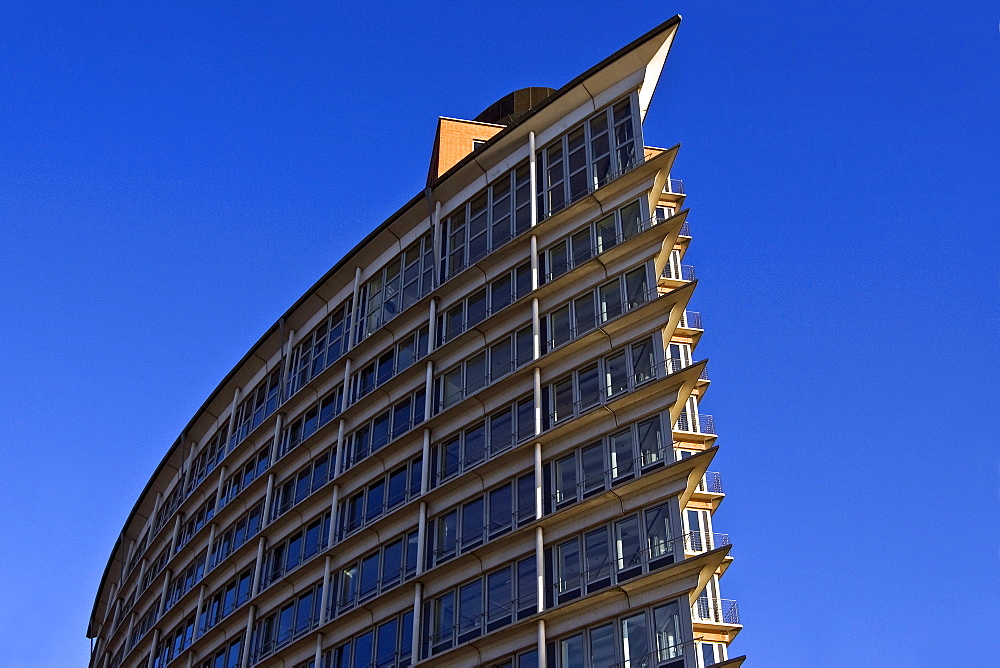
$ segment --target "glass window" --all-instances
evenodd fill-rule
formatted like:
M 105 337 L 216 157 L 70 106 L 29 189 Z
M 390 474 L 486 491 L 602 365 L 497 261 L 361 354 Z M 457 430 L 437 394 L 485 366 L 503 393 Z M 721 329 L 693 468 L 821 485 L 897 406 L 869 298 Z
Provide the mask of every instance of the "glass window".
M 478 580 L 463 586 L 459 590 L 459 608 L 458 623 L 459 643 L 480 634 L 482 627 L 483 601 L 482 592 L 482 580 Z
M 482 544 L 483 539 L 484 519 L 484 504 L 483 497 L 462 505 L 462 545 L 463 549 L 467 549 Z
M 649 652 L 649 643 L 647 623 L 645 612 L 622 619 L 622 644 L 624 663 L 624 668 L 639 668 L 647 665 L 647 656 Z
M 641 565 L 639 522 L 638 518 L 634 516 L 615 523 L 616 539 L 616 547 L 617 567 L 619 571 L 624 571 Z
M 587 533 L 584 537 L 585 563 L 586 580 L 588 584 L 605 584 L 601 581 L 610 582 L 611 566 L 609 537 L 607 526 Z
M 605 322 L 620 315 L 622 311 L 621 292 L 618 279 L 613 282 L 600 286 L 599 291 L 600 311 L 601 321 Z
M 614 624 L 609 623 L 589 630 L 590 655 L 592 668 L 616 668 L 619 664 L 617 656 Z
M 659 661 L 664 661 L 682 656 L 682 642 L 680 630 L 680 622 L 679 605 L 676 601 L 660 607 L 653 610 L 654 629 L 656 644 L 657 657 Z
M 583 642 L 583 635 L 579 634 L 559 641 L 559 659 L 561 667 L 577 667 L 585 665 L 584 661 Z
M 560 594 L 580 588 L 580 558 L 579 541 L 575 538 L 557 546 L 557 589 Z
M 600 402 L 600 387 L 598 367 L 597 363 L 578 371 L 579 405 L 582 411 Z
M 632 433 L 630 429 L 627 429 L 610 436 L 611 473 L 612 481 L 630 476 L 633 472 L 634 457 Z
M 376 668 L 387 668 L 396 665 L 396 656 L 398 625 L 398 619 L 392 619 L 378 626 L 376 645 L 375 661 Z
M 648 554 L 650 559 L 656 559 L 672 553 L 672 542 L 668 506 L 664 504 L 645 511 L 647 546 Z
M 513 620 L 512 611 L 513 592 L 512 587 L 511 567 L 507 567 L 489 574 L 486 579 L 487 595 L 487 623 L 490 627 L 489 631 L 496 627 L 490 625 L 508 623 Z

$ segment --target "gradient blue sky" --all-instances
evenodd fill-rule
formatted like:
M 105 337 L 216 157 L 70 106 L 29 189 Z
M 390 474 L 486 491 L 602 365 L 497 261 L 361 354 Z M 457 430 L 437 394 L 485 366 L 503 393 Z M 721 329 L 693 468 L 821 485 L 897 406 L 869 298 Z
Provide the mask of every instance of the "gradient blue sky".
M 724 595 L 738 599 L 746 628 L 732 648 L 764 668 L 996 665 L 998 641 L 998 285 L 1000 226 L 1000 6 L 995 2 L 701 2 L 305 3 L 86 3 L 12 2 L 0 2 L 0 403 L 0 665 L 10 668 L 80 666 L 87 661 L 86 623 L 106 558 L 140 489 L 180 429 L 228 370 L 293 301 L 372 228 L 422 188 L 437 115 L 470 117 L 515 87 L 562 84 L 677 12 L 685 17 L 645 126 L 647 144 L 683 144 L 673 175 L 685 180 L 695 241 L 689 256 L 701 279 L 692 307 L 703 312 L 713 386 L 702 406 L 717 417 L 727 498 L 715 526 L 733 536 L 737 561 L 724 580 Z

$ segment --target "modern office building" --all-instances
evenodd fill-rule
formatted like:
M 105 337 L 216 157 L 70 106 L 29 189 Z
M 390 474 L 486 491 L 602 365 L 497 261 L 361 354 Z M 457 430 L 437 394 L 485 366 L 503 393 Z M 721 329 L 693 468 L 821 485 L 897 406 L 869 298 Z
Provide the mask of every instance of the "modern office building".
M 230 372 L 174 441 L 128 517 L 104 573 L 89 625 L 92 668 L 378 667 L 427 666 L 693 668 L 742 665 L 727 648 L 741 628 L 735 603 L 721 597 L 719 581 L 731 561 L 728 537 L 713 532 L 712 516 L 724 497 L 718 475 L 708 469 L 717 449 L 712 418 L 698 411 L 710 381 L 694 350 L 702 334 L 700 315 L 687 309 L 696 283 L 683 257 L 691 241 L 681 182 L 669 178 L 677 150 L 646 147 L 641 127 L 680 21 L 676 16 L 557 90 L 531 87 L 504 97 L 474 120 L 439 119 L 426 188 L 375 229 L 286 311 Z

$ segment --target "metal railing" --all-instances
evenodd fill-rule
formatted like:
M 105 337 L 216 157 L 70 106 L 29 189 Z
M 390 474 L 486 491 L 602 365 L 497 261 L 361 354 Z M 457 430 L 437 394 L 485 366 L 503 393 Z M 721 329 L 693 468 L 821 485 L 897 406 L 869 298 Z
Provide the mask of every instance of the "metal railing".
M 701 313 L 692 311 L 685 311 L 678 326 L 689 329 L 703 329 Z
M 693 609 L 695 620 L 700 621 L 733 625 L 741 625 L 737 601 L 730 599 L 714 599 L 706 597 L 700 597 Z
M 681 265 L 679 274 L 669 262 L 662 272 L 660 277 L 663 279 L 675 280 L 692 281 L 696 278 L 695 268 L 691 265 Z
M 665 192 L 676 194 L 684 194 L 684 185 L 682 180 L 677 179 L 669 178 L 665 186 Z
M 692 237 L 690 223 L 684 222 L 679 232 L 679 236 Z
M 698 487 L 698 491 L 711 493 L 722 494 L 724 493 L 722 482 L 721 473 L 709 471 L 704 476 Z
M 700 553 L 713 550 L 730 544 L 730 539 L 728 534 L 699 531 L 694 531 L 682 535 L 676 540 L 683 541 L 685 552 Z

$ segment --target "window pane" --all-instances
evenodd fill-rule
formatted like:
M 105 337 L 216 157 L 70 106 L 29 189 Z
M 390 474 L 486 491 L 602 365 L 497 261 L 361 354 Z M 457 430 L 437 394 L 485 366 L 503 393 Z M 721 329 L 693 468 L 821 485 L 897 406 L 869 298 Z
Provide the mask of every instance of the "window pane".
M 598 403 L 600 399 L 600 388 L 598 368 L 595 364 L 580 371 L 578 375 L 579 403 L 581 409 L 586 409 Z
M 653 343 L 652 339 L 644 339 L 644 340 L 631 345 L 632 367 L 633 384 L 638 384 L 650 379 L 653 377 L 653 373 L 655 361 L 653 350 Z
M 398 628 L 398 619 L 393 619 L 379 626 L 377 640 L 375 662 L 376 668 L 382 668 L 395 665 L 397 636 Z
M 645 267 L 641 267 L 629 272 L 625 276 L 626 290 L 629 309 L 637 307 L 647 301 L 649 294 L 649 287 Z
M 470 359 L 466 364 L 466 395 L 470 394 L 484 387 L 486 383 L 486 353 L 482 352 Z
M 619 282 L 617 280 L 599 287 L 600 314 L 602 323 L 621 315 L 622 310 L 622 306 Z
M 589 630 L 591 663 L 592 668 L 615 668 L 618 664 L 614 627 L 612 623 Z
M 612 248 L 617 244 L 615 220 L 615 216 L 612 214 L 600 220 L 596 223 L 597 241 L 597 252 L 602 253 Z
M 462 510 L 462 546 L 465 548 L 480 544 L 483 538 L 484 518 L 484 503 L 482 497 L 463 505 Z
M 674 602 L 653 610 L 657 656 L 658 660 L 663 661 L 681 656 L 682 652 L 680 629 L 679 604 Z
M 664 504 L 645 511 L 647 546 L 649 558 L 654 559 L 672 553 L 672 546 L 668 506 Z
M 459 635 L 481 630 L 483 609 L 482 588 L 482 582 L 478 580 L 459 588 L 459 630 Z
M 628 239 L 635 235 L 639 230 L 641 215 L 641 209 L 638 201 L 622 208 L 619 212 L 623 237 Z
M 597 326 L 597 315 L 595 307 L 595 301 L 592 292 L 574 301 L 576 334 L 578 336 L 593 329 Z
M 560 593 L 579 588 L 580 584 L 580 553 L 578 540 L 573 539 L 557 546 L 557 586 Z
M 595 583 L 610 576 L 611 566 L 611 557 L 608 531 L 607 526 L 585 534 L 584 541 L 586 582 Z
M 605 361 L 605 392 L 607 397 L 613 397 L 628 390 L 629 386 L 628 380 L 629 374 L 625 351 L 607 358 Z
M 632 433 L 629 428 L 610 437 L 611 475 L 613 480 L 633 474 L 634 455 Z
M 511 568 L 508 567 L 487 575 L 487 618 L 489 624 L 512 616 L 512 585 Z
M 662 461 L 665 457 L 665 449 L 662 442 L 662 436 L 659 417 L 639 423 L 637 428 L 641 465 L 646 466 Z
M 649 651 L 649 643 L 647 623 L 645 613 L 641 613 L 622 620 L 622 643 L 624 663 L 624 668 L 635 668 L 646 665 L 645 659 Z
M 559 658 L 561 667 L 576 667 L 584 665 L 583 642 L 583 635 L 579 634 L 560 641 Z
M 638 518 L 634 516 L 616 523 L 616 547 L 617 567 L 619 571 L 641 565 L 639 535 L 639 523 Z
M 577 485 L 577 478 L 576 459 L 575 455 L 571 455 L 556 462 L 555 466 L 556 486 L 556 502 L 559 503 L 572 499 L 576 499 Z
M 489 496 L 489 528 L 491 535 L 511 528 L 513 510 L 511 484 L 507 484 L 492 491 Z

